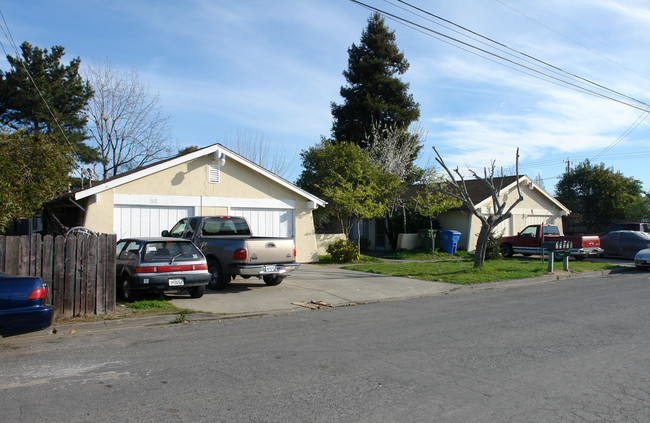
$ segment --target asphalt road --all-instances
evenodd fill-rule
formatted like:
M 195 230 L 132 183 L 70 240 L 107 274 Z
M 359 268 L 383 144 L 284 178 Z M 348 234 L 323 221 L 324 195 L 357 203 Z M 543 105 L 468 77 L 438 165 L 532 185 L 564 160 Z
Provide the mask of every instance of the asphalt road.
M 85 422 L 92 421 L 115 422 L 333 422 L 646 422 L 650 421 L 650 273 L 632 272 L 543 284 L 451 293 L 430 297 L 241 319 L 211 320 L 199 323 L 100 330 L 89 333 L 43 338 L 8 338 L 0 341 L 0 404 L 3 422 Z

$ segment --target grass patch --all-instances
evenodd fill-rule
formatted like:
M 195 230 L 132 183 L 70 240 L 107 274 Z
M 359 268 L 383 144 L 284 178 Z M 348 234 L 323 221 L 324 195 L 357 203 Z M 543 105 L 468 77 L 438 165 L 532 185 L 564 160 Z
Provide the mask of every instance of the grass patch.
M 145 299 L 125 304 L 127 308 L 135 310 L 145 310 L 168 311 L 175 311 L 179 310 L 177 307 L 162 298 L 157 299 Z
M 479 269 L 473 269 L 473 258 L 456 258 L 452 260 L 431 262 L 379 263 L 344 266 L 345 269 L 394 276 L 467 285 L 505 280 L 522 279 L 541 276 L 548 270 L 547 262 L 542 263 L 538 260 L 532 259 L 515 259 L 486 261 L 483 267 Z M 568 268 L 573 272 L 595 271 L 616 268 L 617 266 L 605 263 L 571 261 Z M 558 270 L 557 263 L 555 269 Z
M 410 250 L 400 249 L 400 250 L 385 252 L 376 256 L 383 259 L 398 260 L 432 261 L 436 260 L 452 260 L 460 258 L 465 258 L 468 256 L 466 251 L 458 251 L 456 255 L 451 255 L 441 251 L 430 252 L 432 251 L 422 249 Z

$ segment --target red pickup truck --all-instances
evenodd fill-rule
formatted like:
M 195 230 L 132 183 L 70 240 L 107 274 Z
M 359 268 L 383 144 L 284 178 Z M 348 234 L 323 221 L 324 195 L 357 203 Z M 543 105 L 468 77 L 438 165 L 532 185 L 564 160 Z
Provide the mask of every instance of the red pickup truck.
M 600 247 L 600 240 L 598 236 L 565 236 L 561 234 L 558 227 L 553 225 L 530 225 L 525 228 L 516 236 L 508 236 L 501 239 L 500 247 L 501 253 L 504 257 L 510 257 L 514 254 L 518 253 L 528 256 L 534 254 L 541 254 L 545 244 L 550 243 L 556 243 L 561 246 L 567 246 L 572 257 L 580 258 L 603 255 L 603 251 Z M 543 254 L 549 254 L 546 249 Z

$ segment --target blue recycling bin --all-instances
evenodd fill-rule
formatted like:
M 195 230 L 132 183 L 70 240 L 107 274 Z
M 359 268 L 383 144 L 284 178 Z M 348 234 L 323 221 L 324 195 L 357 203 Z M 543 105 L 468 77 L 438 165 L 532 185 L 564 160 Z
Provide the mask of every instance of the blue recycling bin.
M 456 254 L 458 242 L 460 238 L 461 232 L 453 230 L 443 230 L 441 233 L 443 251 L 449 254 Z

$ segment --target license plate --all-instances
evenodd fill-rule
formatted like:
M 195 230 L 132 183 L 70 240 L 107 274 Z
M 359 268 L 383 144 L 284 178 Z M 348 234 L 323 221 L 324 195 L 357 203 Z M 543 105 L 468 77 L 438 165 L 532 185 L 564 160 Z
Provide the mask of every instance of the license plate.
M 276 272 L 277 270 L 277 266 L 273 265 L 268 265 L 264 266 L 264 271 L 267 272 Z
M 184 280 L 182 279 L 169 279 L 168 284 L 169 282 L 169 286 L 183 286 L 184 284 Z

